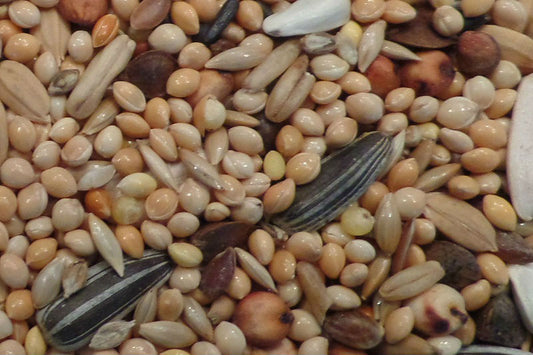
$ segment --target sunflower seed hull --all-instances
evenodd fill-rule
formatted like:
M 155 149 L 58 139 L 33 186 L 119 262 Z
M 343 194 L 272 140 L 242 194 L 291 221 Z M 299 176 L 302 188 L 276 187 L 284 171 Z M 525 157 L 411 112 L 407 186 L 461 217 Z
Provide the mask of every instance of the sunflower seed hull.
M 271 218 L 270 222 L 290 234 L 300 231 L 315 231 L 336 217 L 352 202 L 358 199 L 377 178 L 387 164 L 391 150 L 391 138 L 378 132 L 372 132 L 358 139 L 327 157 L 322 162 L 321 171 L 315 180 L 308 184 L 297 186 L 296 191 L 296 196 L 292 205 L 286 211 Z
M 166 254 L 150 250 L 140 259 L 134 259 L 128 258 L 125 262 L 124 277 L 119 277 L 115 271 L 105 262 L 98 263 L 89 269 L 89 276 L 85 287 L 67 299 L 61 298 L 36 313 L 36 319 L 39 326 L 47 343 L 59 350 L 67 352 L 76 350 L 88 344 L 95 333 L 100 327 L 110 321 L 124 317 L 127 313 L 131 312 L 142 295 L 150 289 L 166 282 L 172 270 L 172 266 Z
M 135 325 L 135 321 L 115 321 L 104 324 L 102 327 L 100 327 L 96 333 L 92 338 L 89 344 L 89 348 L 96 350 L 112 349 L 120 345 L 123 341 L 127 339 L 130 331 L 133 327 Z
M 67 298 L 84 287 L 86 283 L 88 275 L 88 266 L 86 262 L 82 261 L 78 261 L 71 264 L 67 266 L 63 275 L 62 281 L 63 293 L 63 297 Z

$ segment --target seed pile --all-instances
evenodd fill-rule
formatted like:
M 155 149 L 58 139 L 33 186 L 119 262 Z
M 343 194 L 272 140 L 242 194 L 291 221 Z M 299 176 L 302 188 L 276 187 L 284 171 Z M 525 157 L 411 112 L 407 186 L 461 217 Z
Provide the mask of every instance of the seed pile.
M 497 353 L 495 346 L 530 351 L 533 328 L 531 293 L 533 242 L 531 183 L 530 123 L 533 58 L 533 0 L 21 0 L 0 0 L 0 354 L 147 354 L 183 355 L 296 354 L 420 354 Z

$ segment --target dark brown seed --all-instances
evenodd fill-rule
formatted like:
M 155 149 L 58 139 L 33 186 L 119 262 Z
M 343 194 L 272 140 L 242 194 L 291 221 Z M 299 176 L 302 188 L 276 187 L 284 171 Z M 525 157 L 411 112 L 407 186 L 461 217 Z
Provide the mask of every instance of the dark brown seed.
M 481 279 L 481 272 L 475 256 L 467 249 L 455 243 L 444 241 L 434 241 L 426 250 L 426 260 L 437 260 L 445 270 L 445 276 L 439 281 L 458 290 Z
M 490 76 L 498 64 L 501 58 L 501 52 L 499 46 L 492 36 L 483 32 L 477 31 L 466 31 L 458 38 L 456 59 L 458 68 L 461 72 L 467 76 L 477 76 L 475 75 Z
M 253 225 L 241 222 L 223 222 L 219 223 L 214 223 L 204 226 L 191 236 L 190 242 L 197 247 L 202 250 L 204 262 L 208 262 L 218 254 L 222 252 L 229 247 L 240 247 L 244 246 L 249 235 L 256 227 Z
M 243 332 L 246 338 L 248 344 L 264 348 L 274 346 L 287 336 L 294 318 L 289 308 L 283 299 L 274 293 L 268 292 L 260 291 L 251 293 L 238 303 L 234 312 L 233 321 Z
M 324 330 L 327 336 L 349 347 L 357 349 L 370 349 L 378 345 L 382 340 L 384 333 L 383 327 L 372 318 L 360 310 L 356 309 L 351 311 L 336 312 L 327 316 L 324 323 Z
M 485 306 L 484 306 L 474 318 L 476 325 L 476 338 L 480 341 L 513 348 L 520 347 L 526 338 L 525 331 L 523 327 L 517 310 L 511 298 L 504 293 L 495 297 Z
M 430 5 L 417 7 L 417 16 L 412 20 L 403 24 L 395 26 L 390 26 L 386 34 L 386 39 L 405 45 L 414 47 L 432 49 L 447 48 L 456 42 L 453 38 L 440 36 L 433 28 L 432 21 L 433 9 Z
M 419 96 L 426 95 L 433 96 L 437 96 L 451 85 L 455 76 L 455 70 L 451 58 L 445 53 L 438 50 L 421 52 L 416 54 L 422 59 L 419 61 L 413 61 L 403 64 L 399 70 L 399 74 L 402 85 L 414 89 Z
M 518 233 L 512 232 L 505 232 L 501 231 L 497 233 L 496 243 L 497 241 L 498 250 L 495 254 L 508 264 L 524 264 L 533 262 L 533 250 Z
M 142 53 L 133 59 L 127 66 L 123 74 L 121 75 L 120 80 L 128 81 L 139 87 L 144 94 L 148 99 L 156 97 L 162 97 L 166 95 L 166 84 L 169 77 L 177 68 L 177 62 L 171 55 L 163 51 L 154 50 Z
M 225 289 L 227 288 L 231 281 L 236 267 L 236 255 L 234 249 L 230 247 L 221 253 L 215 256 L 205 267 L 202 272 L 202 276 L 199 287 L 201 291 L 203 291 L 207 297 L 214 299 L 223 294 Z

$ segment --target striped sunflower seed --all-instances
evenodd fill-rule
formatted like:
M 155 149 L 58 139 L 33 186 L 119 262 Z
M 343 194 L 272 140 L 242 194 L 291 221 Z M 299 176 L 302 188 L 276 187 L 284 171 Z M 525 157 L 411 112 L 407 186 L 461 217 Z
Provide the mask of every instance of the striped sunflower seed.
M 50 98 L 44 86 L 28 67 L 15 61 L 9 60 L 5 60 L 0 63 L 0 100 L 16 113 L 38 123 L 47 123 L 51 121 L 48 115 L 50 110 Z
M 127 339 L 130 331 L 133 327 L 135 325 L 135 321 L 114 321 L 105 324 L 101 326 L 92 338 L 89 344 L 89 348 L 96 350 L 112 349 L 120 345 L 123 341 Z
M 379 132 L 371 132 L 360 137 L 353 142 L 322 160 L 321 171 L 317 177 L 310 183 L 296 187 L 296 196 L 291 206 L 286 211 L 271 217 L 270 222 L 284 230 L 288 235 L 300 231 L 313 231 L 320 228 L 340 214 L 349 204 L 358 199 L 377 178 L 387 165 L 391 150 L 391 138 Z
M 413 297 L 429 289 L 441 279 L 446 274 L 439 262 L 432 260 L 406 268 L 388 279 L 382 284 L 378 291 L 383 298 L 388 301 L 398 301 Z
M 89 268 L 88 280 L 85 287 L 67 299 L 62 297 L 36 313 L 36 320 L 47 343 L 61 351 L 67 352 L 74 351 L 88 344 L 92 337 L 101 326 L 113 320 L 120 319 L 133 310 L 140 298 L 149 290 L 166 282 L 172 270 L 172 266 L 166 253 L 148 250 L 141 259 L 127 258 L 124 264 L 124 277 L 119 277 L 115 271 L 105 262 L 101 262 Z
M 96 109 L 100 103 L 108 86 L 117 75 L 124 70 L 132 56 L 136 45 L 127 35 L 120 35 L 110 43 L 100 52 L 93 58 L 81 76 L 74 89 L 70 95 L 66 103 L 66 110 L 73 118 L 82 119 L 89 117 Z
M 445 235 L 461 246 L 476 252 L 492 251 L 493 252 L 498 250 L 496 242 L 496 233 L 490 222 L 486 218 L 480 211 L 468 203 L 442 193 L 435 192 L 426 195 L 426 206 L 424 210 L 425 217 L 432 221 L 437 228 Z

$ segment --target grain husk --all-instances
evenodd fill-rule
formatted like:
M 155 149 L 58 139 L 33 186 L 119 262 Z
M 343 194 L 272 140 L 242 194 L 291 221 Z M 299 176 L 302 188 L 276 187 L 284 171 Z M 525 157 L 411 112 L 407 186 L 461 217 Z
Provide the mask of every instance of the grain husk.
M 189 346 L 193 344 L 197 341 L 197 336 L 192 330 L 181 322 L 161 321 L 142 324 L 139 329 L 139 334 L 150 341 L 157 345 L 169 348 L 180 348 Z
M 526 35 L 514 30 L 500 26 L 494 25 L 486 25 L 480 28 L 480 31 L 492 36 L 498 45 L 501 51 L 501 59 L 510 61 L 517 65 L 523 75 L 528 74 L 533 72 L 533 39 Z
M 409 267 L 397 273 L 385 281 L 381 286 L 378 291 L 383 298 L 388 301 L 398 301 L 413 297 L 425 291 L 430 288 L 440 280 L 444 276 L 445 272 L 441 265 L 436 261 L 427 261 L 427 262 Z
M 489 251 L 494 252 L 498 250 L 496 242 L 496 232 L 490 223 L 481 212 L 468 203 L 442 193 L 435 192 L 426 195 L 426 207 L 424 210 L 424 215 L 433 222 L 438 229 L 449 238 L 468 249 L 478 252 Z
M 68 44 L 71 33 L 70 23 L 64 19 L 55 8 L 44 9 L 40 8 L 40 24 L 32 29 L 32 34 L 40 40 L 44 52 L 45 51 L 51 52 L 55 59 L 56 63 L 62 63 L 67 52 Z
M 43 85 L 30 69 L 24 65 L 15 61 L 9 60 L 5 60 L 0 63 L 0 100 L 16 113 L 38 123 L 47 123 L 51 121 L 48 115 L 50 110 L 50 98 Z
M 60 260 L 56 258 L 43 268 L 39 273 L 33 282 L 32 289 L 32 297 L 34 305 L 38 309 L 42 308 L 54 300 L 60 292 L 62 275 L 64 271 L 64 265 Z
M 235 250 L 239 263 L 245 272 L 256 282 L 267 289 L 277 292 L 276 286 L 270 274 L 266 268 L 251 254 L 245 250 L 238 247 L 236 247 Z
M 179 155 L 181 159 L 184 163 L 188 170 L 194 178 L 208 186 L 213 188 L 217 190 L 223 190 L 223 183 L 221 179 L 220 175 L 214 165 L 213 165 L 196 153 L 186 149 L 182 148 L 179 151 Z
M 90 212 L 88 219 L 90 233 L 94 243 L 101 256 L 111 265 L 120 276 L 124 276 L 124 266 L 122 250 L 116 237 L 107 224 L 95 215 Z
M 400 214 L 393 193 L 388 193 L 382 199 L 375 214 L 374 236 L 378 245 L 384 253 L 392 254 L 395 252 L 399 244 L 402 232 L 402 226 Z
M 312 263 L 301 261 L 296 264 L 296 275 L 307 301 L 309 302 L 310 310 L 317 321 L 320 325 L 323 323 L 326 317 L 326 313 L 333 303 L 333 299 L 328 295 L 326 287 L 318 269 Z
M 298 40 L 289 40 L 274 49 L 262 62 L 262 63 L 255 67 L 245 79 L 243 83 L 243 88 L 259 90 L 263 89 L 282 74 L 296 59 L 300 52 L 300 44 Z
M 69 114 L 78 119 L 83 119 L 89 117 L 96 109 L 100 103 L 108 86 L 119 73 L 123 71 L 131 58 L 136 45 L 127 35 L 120 35 L 111 42 L 91 60 L 86 69 L 81 76 L 76 86 L 67 100 L 66 109 Z
M 381 50 L 385 37 L 385 31 L 387 26 L 386 22 L 382 20 L 378 20 L 372 24 L 364 31 L 358 48 L 359 56 L 358 63 L 358 67 L 361 72 L 365 72 L 376 58 Z
M 306 76 L 306 71 L 309 64 L 309 59 L 305 54 L 296 59 L 280 78 L 268 97 L 266 104 L 265 111 L 266 117 L 273 122 L 280 122 L 285 120 L 298 108 L 308 95 L 315 81 L 314 76 Z
M 182 316 L 184 322 L 198 335 L 204 339 L 210 342 L 214 342 L 214 332 L 213 327 L 203 307 L 193 298 L 189 296 L 183 296 L 183 307 L 184 305 Z

